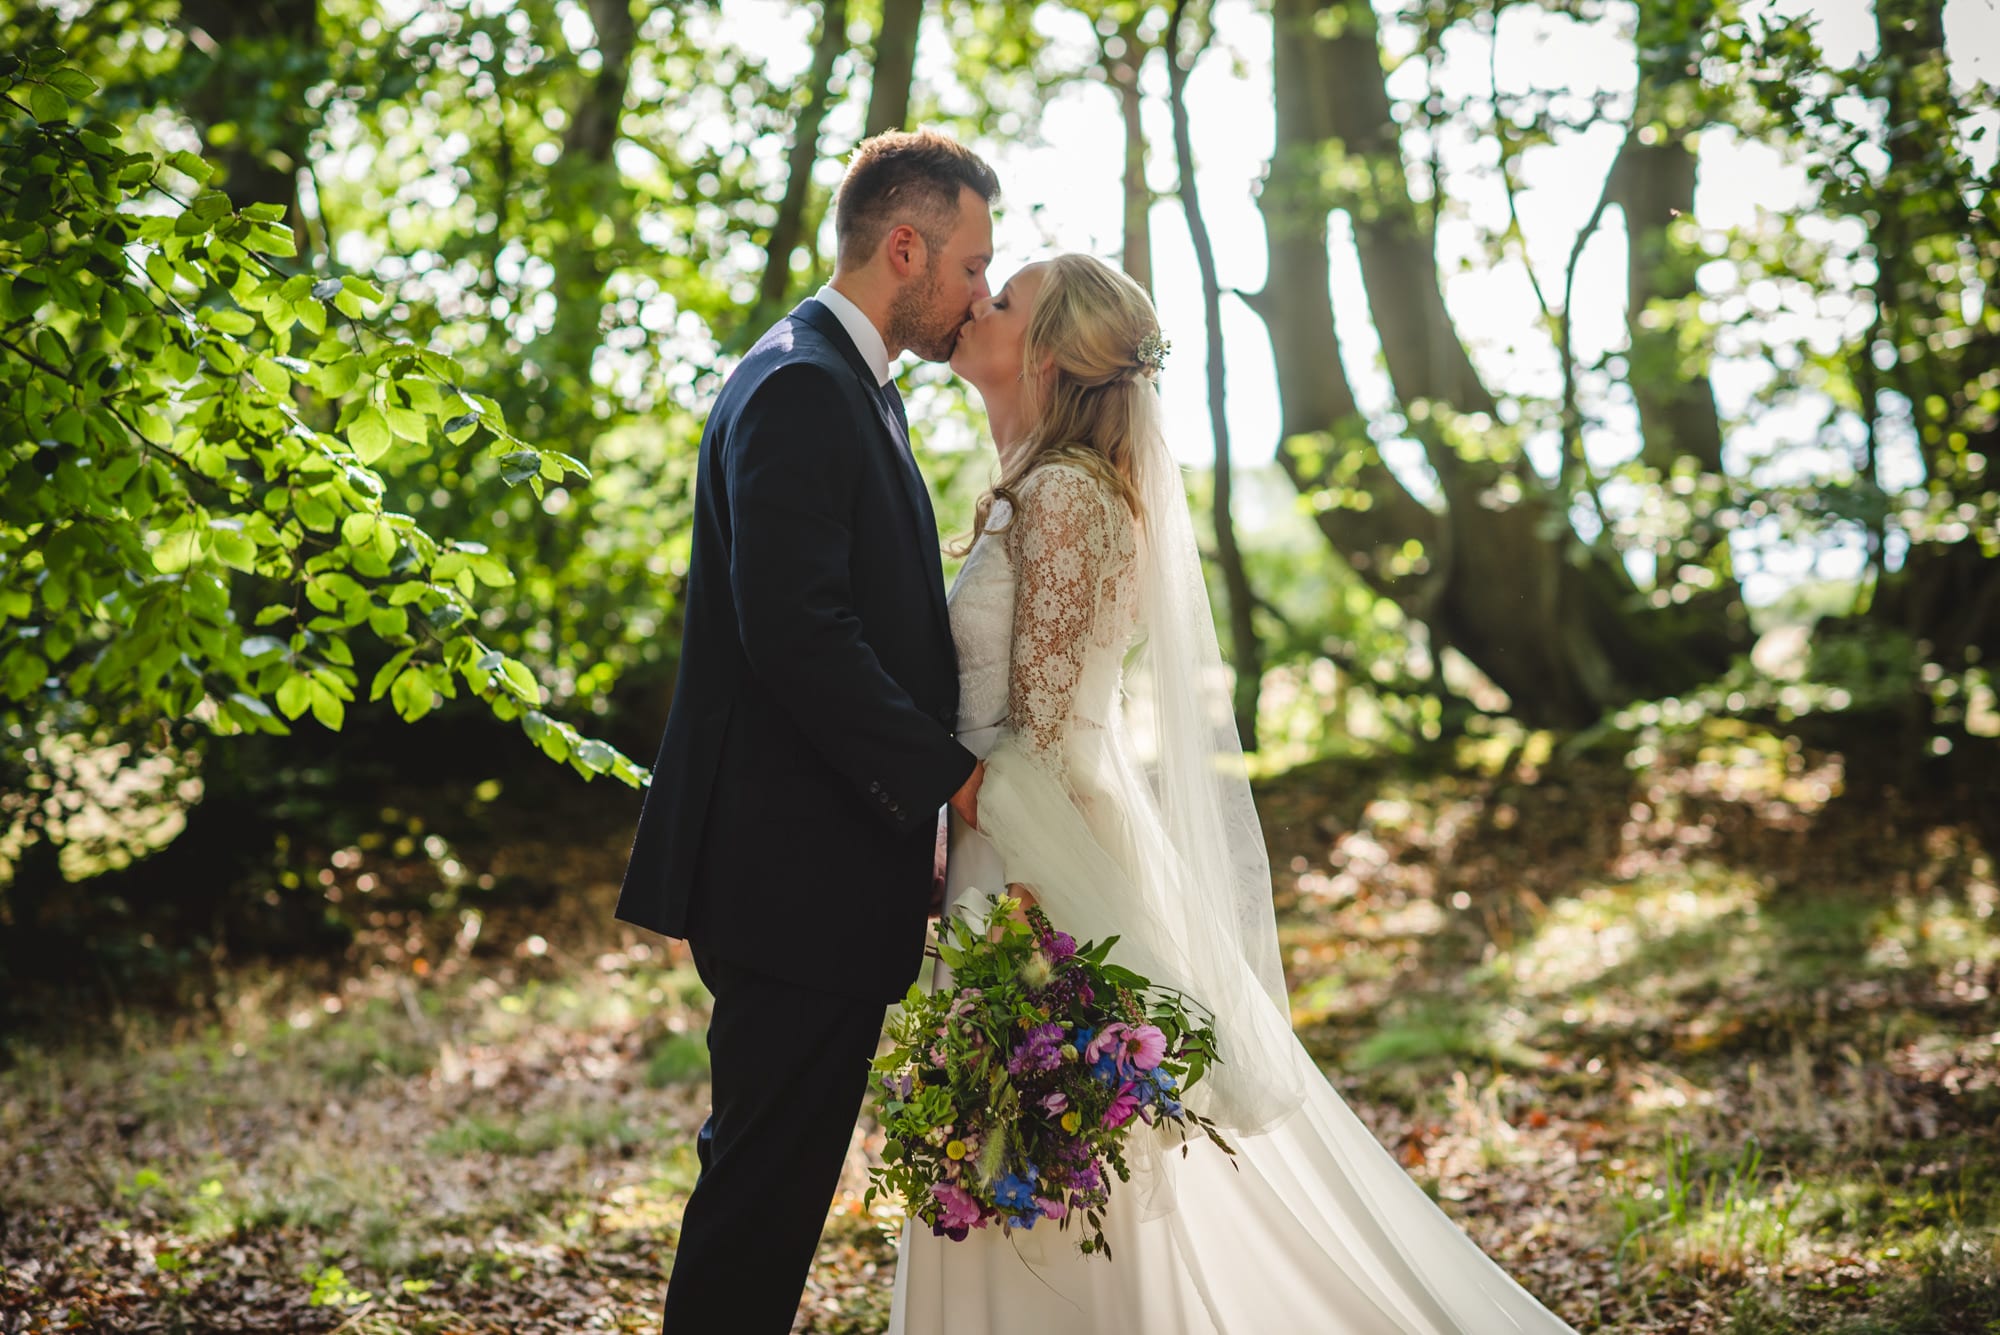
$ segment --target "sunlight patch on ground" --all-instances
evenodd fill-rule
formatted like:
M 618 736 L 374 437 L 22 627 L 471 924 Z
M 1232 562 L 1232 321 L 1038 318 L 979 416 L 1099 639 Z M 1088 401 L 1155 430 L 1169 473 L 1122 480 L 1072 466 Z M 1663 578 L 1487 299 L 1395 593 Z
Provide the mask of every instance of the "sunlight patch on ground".
M 1547 997 L 1581 990 L 1634 961 L 1647 947 L 1662 945 L 1730 919 L 1728 940 L 1719 943 L 1707 932 L 1698 958 L 1686 962 L 1703 968 L 1719 963 L 1709 952 L 1718 943 L 1733 956 L 1754 953 L 1758 934 L 1758 886 L 1741 875 L 1712 872 L 1691 877 L 1655 877 L 1627 886 L 1605 885 L 1588 887 L 1551 907 L 1543 926 L 1530 940 L 1498 957 L 1489 968 L 1497 976 L 1505 976 L 1523 996 Z

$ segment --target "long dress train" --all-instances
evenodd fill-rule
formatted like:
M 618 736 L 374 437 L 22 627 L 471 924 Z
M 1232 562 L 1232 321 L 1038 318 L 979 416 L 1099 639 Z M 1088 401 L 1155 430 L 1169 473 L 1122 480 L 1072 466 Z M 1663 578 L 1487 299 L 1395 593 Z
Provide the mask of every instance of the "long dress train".
M 1296 1089 L 1289 1111 L 1251 1134 L 1233 1133 L 1234 1160 L 1204 1142 L 1154 1158 L 1130 1184 L 1115 1184 L 1104 1222 L 1111 1258 L 1080 1255 L 1075 1229 L 979 1230 L 954 1243 L 913 1220 L 902 1233 L 890 1335 L 1468 1335 L 1570 1331 L 1470 1241 L 1403 1170 L 1340 1099 L 1287 1028 L 1279 1038 L 1245 1037 L 1266 1053 L 1262 1082 Z M 1160 842 L 1139 787 L 1149 781 L 1118 719 L 1122 660 L 1134 626 L 1138 537 L 1124 507 L 1087 471 L 1061 463 L 1040 466 L 1021 484 L 1019 512 L 1000 500 L 951 591 L 951 619 L 962 671 L 962 741 L 989 761 L 978 833 L 952 818 L 947 904 L 955 912 L 1016 881 L 1032 885 L 1055 924 L 1082 939 L 1122 933 L 1114 958 L 1154 977 L 1173 972 L 1171 942 L 1149 934 L 1149 922 L 1172 914 L 1148 868 Z M 940 964 L 931 984 L 949 982 Z

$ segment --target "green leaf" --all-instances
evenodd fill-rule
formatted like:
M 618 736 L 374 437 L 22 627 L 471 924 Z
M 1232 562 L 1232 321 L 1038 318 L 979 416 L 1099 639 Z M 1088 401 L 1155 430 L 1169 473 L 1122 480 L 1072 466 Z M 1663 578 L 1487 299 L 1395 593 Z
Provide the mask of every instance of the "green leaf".
M 309 677 L 295 673 L 284 681 L 278 689 L 276 699 L 279 710 L 288 719 L 297 719 L 311 706 L 313 697 L 313 686 Z
M 314 718 L 331 731 L 340 731 L 344 719 L 344 704 L 336 694 L 318 683 L 314 683 L 311 696 L 311 707 Z
M 435 692 L 428 676 L 418 668 L 410 667 L 405 669 L 397 678 L 391 690 L 392 701 L 399 715 L 407 721 L 414 722 L 433 708 Z
M 526 665 L 510 657 L 503 662 L 501 672 L 519 696 L 531 704 L 540 705 L 542 697 L 541 690 L 533 675 Z
M 372 681 L 368 698 L 372 702 L 380 699 L 397 675 L 410 660 L 415 651 L 414 647 L 400 651 L 379 669 Z
M 179 150 L 169 154 L 165 160 L 167 166 L 205 185 L 214 172 L 213 166 L 195 154 L 184 150 Z
M 502 479 L 508 485 L 512 486 L 537 475 L 541 468 L 541 456 L 533 451 L 517 451 L 502 457 Z
M 97 92 L 98 84 L 93 78 L 79 70 L 67 67 L 57 69 L 48 76 L 48 82 L 72 98 L 80 100 L 89 98 Z
M 364 368 L 363 358 L 349 354 L 322 367 L 317 374 L 320 390 L 331 397 L 344 396 L 354 388 Z
M 363 409 L 349 428 L 349 440 L 361 461 L 371 464 L 385 455 L 392 442 L 391 430 L 379 410 L 371 405 Z
M 38 84 L 31 87 L 29 94 L 30 111 L 38 122 L 48 123 L 64 121 L 68 118 L 70 106 L 69 99 L 58 89 L 46 84 Z
M 368 619 L 371 630 L 381 638 L 392 639 L 408 634 L 408 618 L 406 610 L 399 607 L 377 607 L 370 610 Z
M 423 444 L 428 438 L 428 422 L 423 415 L 410 409 L 391 407 L 385 413 L 389 429 L 397 436 L 412 443 Z
M 257 555 L 257 545 L 251 538 L 240 532 L 225 530 L 217 530 L 211 534 L 211 545 L 217 559 L 229 567 L 246 572 L 253 572 Z
M 161 574 L 178 574 L 187 569 L 194 561 L 200 551 L 200 534 L 192 528 L 183 528 L 168 533 L 153 551 L 154 566 Z
M 290 392 L 291 377 L 285 369 L 267 357 L 260 356 L 253 359 L 250 370 L 253 376 L 263 388 L 275 396 L 285 396 Z

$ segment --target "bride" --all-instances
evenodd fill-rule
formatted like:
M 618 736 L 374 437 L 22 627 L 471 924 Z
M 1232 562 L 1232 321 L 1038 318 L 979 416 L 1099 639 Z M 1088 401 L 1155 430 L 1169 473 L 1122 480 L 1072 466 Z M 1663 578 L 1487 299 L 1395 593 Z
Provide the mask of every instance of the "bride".
M 948 604 L 961 673 L 960 740 L 988 761 L 975 830 L 951 816 L 946 911 L 975 914 L 1008 885 L 1079 940 L 1119 936 L 1113 959 L 1212 1008 L 1222 1062 L 1187 1100 L 1220 1124 L 1236 1155 L 1196 1142 L 1183 1154 L 1167 1133 L 1134 1123 L 1131 1182 L 1115 1184 L 1103 1224 L 1112 1257 L 1085 1257 L 1054 1224 L 951 1241 L 914 1222 L 903 1230 L 890 1335 L 1376 1335 L 1479 1335 L 1570 1330 L 1506 1275 L 1410 1179 L 1338 1097 L 1292 1034 L 1272 912 L 1269 868 L 1246 781 L 1180 475 L 1164 443 L 1154 379 L 1166 352 L 1148 296 L 1128 277 L 1090 256 L 1066 255 L 1021 269 L 961 330 L 951 365 L 982 394 L 999 455 L 1001 480 L 978 508 L 976 532 Z

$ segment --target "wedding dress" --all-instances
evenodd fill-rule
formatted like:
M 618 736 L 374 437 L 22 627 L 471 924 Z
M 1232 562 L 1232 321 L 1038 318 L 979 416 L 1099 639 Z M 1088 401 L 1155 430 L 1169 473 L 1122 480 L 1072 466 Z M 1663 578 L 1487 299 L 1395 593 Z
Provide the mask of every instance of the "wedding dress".
M 1208 617 L 1198 566 L 1177 470 L 1154 432 L 1145 526 L 1088 469 L 1061 460 L 1040 464 L 1018 486 L 1019 510 L 998 498 L 951 591 L 948 608 L 962 676 L 960 740 L 988 760 L 977 833 L 951 816 L 946 911 L 972 912 L 1011 881 L 1031 886 L 1054 924 L 1082 941 L 1120 935 L 1112 960 L 1186 990 L 1215 1009 L 1222 1065 L 1187 1100 L 1223 1125 L 1235 1157 L 1199 1140 L 1183 1159 L 1177 1141 L 1134 1122 L 1134 1180 L 1115 1184 L 1103 1221 L 1111 1257 L 1080 1255 L 1076 1229 L 980 1230 L 955 1243 L 914 1220 L 903 1230 L 889 1329 L 892 1335 L 1484 1335 L 1570 1331 L 1490 1260 L 1403 1171 L 1338 1096 L 1290 1031 L 1269 904 L 1269 872 L 1244 785 L 1235 808 L 1200 815 L 1234 824 L 1210 842 L 1235 848 L 1238 865 L 1191 879 L 1167 746 L 1142 733 L 1127 649 L 1165 628 L 1147 625 L 1148 606 L 1181 598 L 1189 617 Z M 1199 648 L 1176 642 L 1170 670 L 1215 668 L 1212 622 L 1182 630 Z M 1156 570 L 1169 543 L 1178 543 L 1178 590 Z M 1240 897 L 1215 885 L 1217 877 L 1255 888 Z M 1221 689 L 1218 720 L 1227 729 L 1227 688 Z M 940 963 L 930 984 L 949 983 Z

